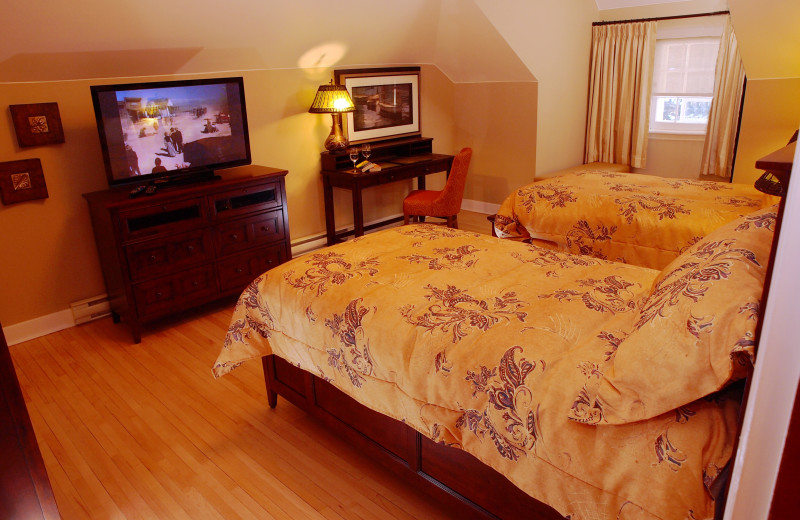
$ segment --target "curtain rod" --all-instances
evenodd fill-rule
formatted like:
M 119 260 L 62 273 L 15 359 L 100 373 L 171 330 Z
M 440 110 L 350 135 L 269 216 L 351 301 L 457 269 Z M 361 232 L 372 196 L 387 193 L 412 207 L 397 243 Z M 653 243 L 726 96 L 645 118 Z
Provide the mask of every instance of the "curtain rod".
M 676 19 L 682 19 L 700 17 L 724 15 L 729 14 L 728 10 L 705 13 L 659 17 L 611 21 L 603 21 L 593 22 L 591 26 L 600 26 L 604 25 L 617 24 L 641 22 L 658 21 Z

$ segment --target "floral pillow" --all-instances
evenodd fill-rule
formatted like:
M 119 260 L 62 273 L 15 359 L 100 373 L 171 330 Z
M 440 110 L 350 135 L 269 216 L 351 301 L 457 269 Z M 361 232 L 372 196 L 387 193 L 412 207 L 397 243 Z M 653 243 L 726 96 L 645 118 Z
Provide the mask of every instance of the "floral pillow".
M 593 424 L 621 424 L 647 419 L 690 403 L 720 389 L 730 382 L 746 376 L 752 367 L 756 327 L 760 311 L 761 299 L 777 215 L 777 205 L 740 218 L 712 232 L 669 264 L 654 281 L 651 291 L 638 302 L 638 312 L 619 332 L 601 332 L 597 336 L 602 348 L 592 347 L 596 360 L 589 351 L 586 362 L 597 368 L 591 371 L 582 370 L 586 376 L 585 384 L 569 414 L 570 419 Z

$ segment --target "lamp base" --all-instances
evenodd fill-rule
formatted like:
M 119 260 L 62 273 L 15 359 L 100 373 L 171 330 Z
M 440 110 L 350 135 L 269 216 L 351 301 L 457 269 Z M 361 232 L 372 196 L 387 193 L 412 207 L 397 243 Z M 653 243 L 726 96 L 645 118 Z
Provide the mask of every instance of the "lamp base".
M 341 114 L 335 113 L 336 114 L 331 114 L 333 119 L 331 131 L 324 144 L 327 151 L 338 151 L 346 149 L 349 143 L 347 138 L 344 135 L 342 131 L 341 120 Z

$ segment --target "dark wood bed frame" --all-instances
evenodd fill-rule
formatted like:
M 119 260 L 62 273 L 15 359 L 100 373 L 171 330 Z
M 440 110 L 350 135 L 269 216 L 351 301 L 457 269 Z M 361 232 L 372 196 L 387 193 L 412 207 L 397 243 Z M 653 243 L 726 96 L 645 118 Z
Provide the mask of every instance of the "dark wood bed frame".
M 464 451 L 436 443 L 405 424 L 367 408 L 329 383 L 301 369 L 274 355 L 262 357 L 269 407 L 275 409 L 279 395 L 317 419 L 327 428 L 341 436 L 364 453 L 419 489 L 443 503 L 460 519 L 500 519 L 555 520 L 563 518 L 556 510 L 524 493 L 501 474 Z M 716 503 L 715 519 L 723 519 L 731 469 L 739 442 L 736 442 L 731 460 L 717 484 L 722 491 Z M 744 386 L 743 404 L 739 413 L 739 429 L 749 389 L 749 378 L 736 383 Z
M 452 510 L 455 518 L 472 519 L 523 518 L 533 520 L 555 520 L 564 518 L 551 507 L 530 497 L 499 473 L 464 451 L 436 443 L 401 422 L 378 413 L 362 405 L 330 384 L 274 355 L 262 357 L 270 408 L 274 408 L 280 395 L 322 422 L 326 427 L 342 436 L 361 451 L 416 487 L 432 496 Z

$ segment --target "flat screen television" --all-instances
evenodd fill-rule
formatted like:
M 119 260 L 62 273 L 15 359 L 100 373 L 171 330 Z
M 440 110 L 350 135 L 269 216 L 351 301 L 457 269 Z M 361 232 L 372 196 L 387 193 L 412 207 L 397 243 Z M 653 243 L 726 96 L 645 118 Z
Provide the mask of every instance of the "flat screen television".
M 243 81 L 242 77 L 90 86 L 108 181 L 109 185 L 184 182 L 213 178 L 213 170 L 251 163 L 251 158 Z

